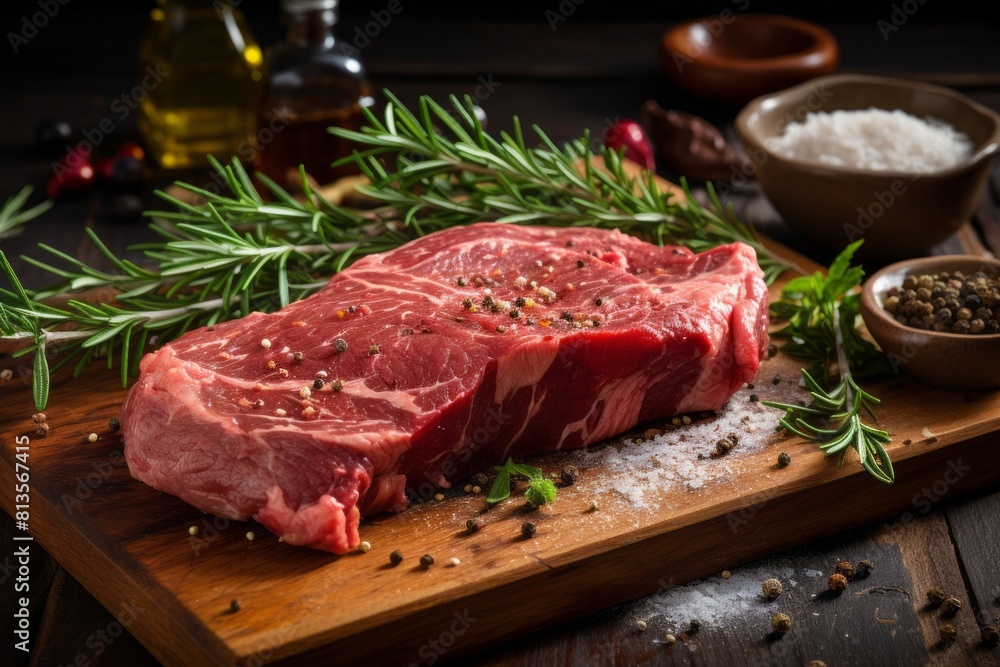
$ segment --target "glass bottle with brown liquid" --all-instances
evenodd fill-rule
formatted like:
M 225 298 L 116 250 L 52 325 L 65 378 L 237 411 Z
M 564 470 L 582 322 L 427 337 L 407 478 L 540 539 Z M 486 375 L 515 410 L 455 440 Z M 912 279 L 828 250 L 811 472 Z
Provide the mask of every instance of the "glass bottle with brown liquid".
M 281 184 L 285 184 L 287 171 L 303 163 L 307 172 L 321 184 L 329 183 L 342 176 L 358 172 L 352 164 L 334 169 L 330 166 L 333 161 L 350 154 L 352 148 L 348 142 L 329 135 L 327 128 L 333 126 L 359 129 L 362 120 L 361 107 L 371 104 L 370 88 L 361 63 L 336 41 L 333 32 L 337 17 L 337 0 L 282 0 L 282 8 L 288 28 L 287 40 L 273 47 L 266 59 L 264 88 L 259 109 L 254 161 L 256 168 Z
M 247 151 L 255 129 L 255 109 L 261 72 L 262 54 L 240 11 L 232 0 L 157 0 L 148 29 L 139 49 L 140 72 L 155 71 L 161 73 L 161 81 L 141 98 L 137 125 L 148 150 L 165 168 L 185 168 L 209 165 L 205 156 L 212 155 L 224 162 L 241 151 Z

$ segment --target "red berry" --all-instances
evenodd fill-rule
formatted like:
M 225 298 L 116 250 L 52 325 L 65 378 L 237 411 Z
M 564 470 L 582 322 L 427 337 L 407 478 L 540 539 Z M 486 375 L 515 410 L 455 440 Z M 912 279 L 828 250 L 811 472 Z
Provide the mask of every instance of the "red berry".
M 88 190 L 93 186 L 95 179 L 95 172 L 90 163 L 86 161 L 73 166 L 58 162 L 55 171 L 46 186 L 47 197 L 53 198 L 71 192 L 82 192 Z
M 625 148 L 625 157 L 637 163 L 644 168 L 651 170 L 655 169 L 655 161 L 652 147 L 641 125 L 633 120 L 626 119 L 615 123 L 607 129 L 604 135 L 605 144 L 611 149 L 618 150 Z
M 131 142 L 125 142 L 116 149 L 116 156 L 123 157 L 131 157 L 140 160 L 144 160 L 144 151 L 142 147 L 135 143 Z
M 116 160 L 117 159 L 113 157 L 106 157 L 99 160 L 98 161 L 95 166 L 95 170 L 99 178 L 104 181 L 109 181 L 112 179 Z

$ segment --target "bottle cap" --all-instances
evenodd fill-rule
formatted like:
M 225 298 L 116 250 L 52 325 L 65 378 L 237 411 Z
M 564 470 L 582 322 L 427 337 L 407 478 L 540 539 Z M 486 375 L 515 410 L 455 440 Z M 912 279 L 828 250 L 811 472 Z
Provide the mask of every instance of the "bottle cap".
M 282 7 L 284 11 L 292 13 L 301 13 L 319 11 L 328 11 L 336 9 L 340 0 L 282 0 Z

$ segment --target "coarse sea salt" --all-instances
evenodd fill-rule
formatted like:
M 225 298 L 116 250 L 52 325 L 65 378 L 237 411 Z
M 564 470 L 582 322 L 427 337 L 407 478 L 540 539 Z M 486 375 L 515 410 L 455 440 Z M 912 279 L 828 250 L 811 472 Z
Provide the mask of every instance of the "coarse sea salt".
M 962 162 L 972 154 L 972 143 L 967 135 L 945 123 L 931 118 L 920 118 L 898 109 L 890 110 L 870 108 L 863 110 L 846 110 L 810 112 L 800 121 L 790 123 L 782 135 L 770 139 L 767 147 L 780 156 L 810 162 L 842 167 L 883 171 L 900 171 L 912 173 L 925 173 L 943 170 Z
M 626 440 L 570 453 L 566 461 L 584 469 L 595 468 L 600 470 L 600 486 L 603 492 L 617 495 L 637 509 L 658 508 L 668 502 L 669 492 L 677 490 L 695 491 L 736 477 L 743 459 L 785 436 L 776 431 L 782 412 L 760 404 L 761 399 L 790 403 L 808 398 L 808 393 L 794 381 L 786 379 L 775 385 L 765 380 L 753 389 L 746 386 L 736 393 L 718 414 L 692 424 L 667 431 L 650 439 L 640 441 Z M 734 432 L 740 441 L 727 455 L 714 459 L 710 458 L 717 442 Z M 750 395 L 756 395 L 759 400 L 751 402 Z
M 756 611 L 768 617 L 775 609 L 774 603 L 763 596 L 761 588 L 762 576 L 760 567 L 752 567 L 745 570 L 733 571 L 729 579 L 713 576 L 660 591 L 637 603 L 632 615 L 654 622 L 657 630 L 682 632 L 695 620 L 712 625 L 738 619 Z M 770 576 L 777 577 L 787 587 L 794 588 L 795 567 L 786 559 L 776 558 L 771 561 L 761 561 L 770 565 L 766 570 Z

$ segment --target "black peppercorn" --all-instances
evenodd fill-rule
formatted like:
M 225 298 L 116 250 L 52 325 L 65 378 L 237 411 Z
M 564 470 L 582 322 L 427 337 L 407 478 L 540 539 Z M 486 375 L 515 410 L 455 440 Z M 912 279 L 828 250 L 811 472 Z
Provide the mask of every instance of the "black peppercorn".
M 391 552 L 389 557 L 390 561 L 393 565 L 398 565 L 402 562 L 403 558 L 403 554 L 402 554 L 401 550 L 397 549 Z
M 466 529 L 469 534 L 475 533 L 479 530 L 481 526 L 478 520 L 473 518 L 466 521 Z
M 313 389 L 320 390 L 322 389 L 325 383 L 323 379 L 318 377 L 313 380 Z
M 585 264 L 582 260 L 578 260 L 577 263 L 577 268 L 581 268 L 580 269 L 584 268 Z
M 435 562 L 433 557 L 429 554 L 426 554 L 420 557 L 420 564 L 425 568 L 429 568 Z
M 522 297 L 517 297 L 514 302 L 514 305 L 519 308 L 523 308 L 526 304 L 526 300 Z
M 996 627 L 992 625 L 986 625 L 981 628 L 981 636 L 984 644 L 989 647 L 996 646 L 1000 640 L 1000 633 Z
M 529 538 L 533 537 L 536 531 L 536 525 L 531 522 L 526 522 L 522 525 L 521 530 L 523 537 Z
M 855 570 L 855 578 L 862 579 L 868 577 L 873 570 L 873 564 L 868 559 L 862 559 L 857 564 Z
M 957 635 L 957 631 L 955 627 L 949 623 L 941 624 L 939 631 L 941 642 L 945 644 L 955 641 Z
M 116 418 L 111 418 L 109 421 L 109 427 L 111 431 L 116 432 L 120 430 L 121 426 L 120 421 Z
M 943 614 L 948 617 L 955 616 L 962 607 L 961 601 L 957 598 L 953 597 L 949 597 L 942 602 L 941 609 Z
M 348 348 L 348 344 L 346 340 L 342 338 L 336 338 L 334 342 L 334 348 L 337 353 L 341 353 L 345 352 Z
M 929 605 L 936 607 L 941 605 L 948 596 L 944 590 L 939 587 L 934 587 L 927 591 L 927 597 Z
M 237 599 L 231 599 L 228 611 L 230 613 L 235 613 L 241 610 L 241 605 Z
M 565 486 L 569 486 L 573 484 L 579 476 L 579 470 L 576 466 L 568 465 L 561 470 L 560 475 L 561 481 Z

